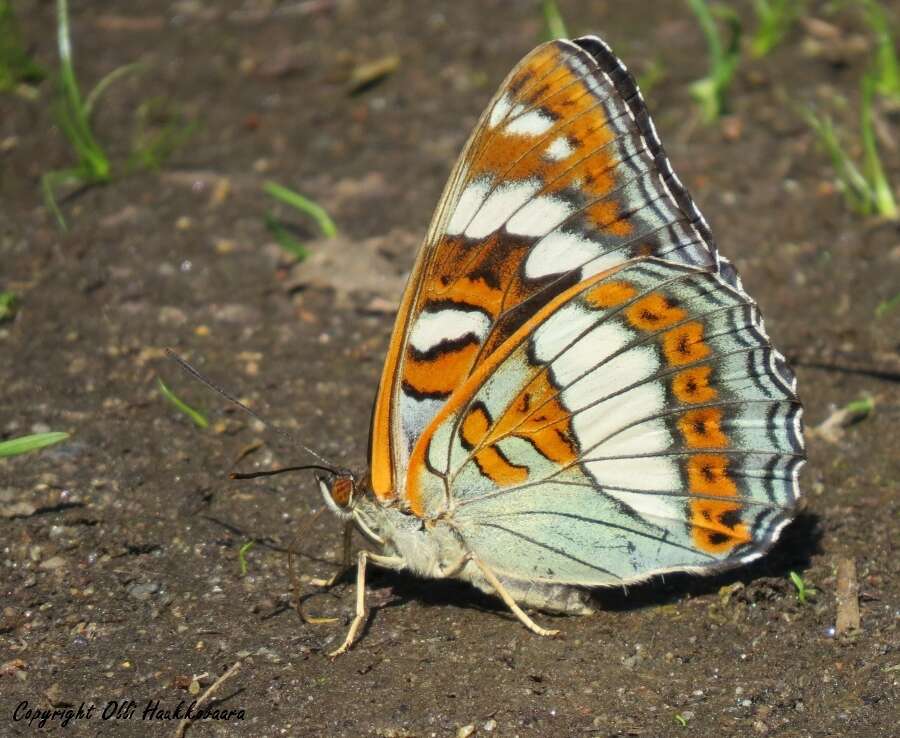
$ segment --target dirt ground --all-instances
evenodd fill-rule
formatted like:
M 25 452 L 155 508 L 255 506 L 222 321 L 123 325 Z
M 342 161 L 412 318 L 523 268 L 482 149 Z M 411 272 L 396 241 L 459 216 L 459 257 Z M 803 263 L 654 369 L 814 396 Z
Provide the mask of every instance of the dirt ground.
M 900 285 L 900 228 L 849 213 L 831 183 L 829 166 L 792 104 L 848 97 L 839 120 L 855 133 L 858 82 L 867 62 L 865 30 L 852 14 L 830 15 L 813 2 L 806 22 L 768 59 L 744 62 L 733 92 L 733 117 L 709 128 L 699 124 L 687 85 L 704 73 L 704 41 L 685 4 L 655 2 L 560 2 L 571 33 L 600 33 L 638 74 L 664 72 L 646 95 L 670 155 L 762 309 L 774 343 L 795 363 L 809 430 L 863 394 L 876 398 L 875 412 L 831 438 L 812 432 L 803 483 L 806 507 L 773 553 L 751 567 L 712 579 L 679 576 L 597 596 L 600 612 L 588 618 L 535 617 L 562 630 L 563 638 L 541 639 L 524 630 L 498 602 L 463 585 L 371 572 L 369 620 L 358 646 L 333 662 L 325 654 L 340 642 L 353 607 L 352 581 L 317 596 L 309 578 L 330 576 L 339 547 L 339 524 L 325 514 L 302 532 L 321 500 L 307 476 L 229 482 L 236 458 L 242 471 L 303 462 L 309 457 L 182 374 L 161 352 L 174 347 L 272 421 L 343 465 L 365 467 L 369 414 L 399 290 L 453 160 L 494 87 L 517 60 L 541 40 L 544 25 L 536 2 L 455 1 L 142 2 L 72 2 L 75 65 L 86 88 L 117 66 L 141 60 L 144 70 L 116 82 L 97 106 L 96 132 L 118 163 L 127 157 L 138 108 L 151 97 L 167 100 L 200 125 L 187 144 L 156 173 L 130 173 L 64 201 L 70 232 L 62 234 L 40 199 L 40 175 L 72 164 L 50 111 L 52 84 L 41 83 L 38 98 L 0 97 L 0 287 L 21 295 L 20 313 L 0 327 L 0 438 L 53 429 L 72 433 L 67 443 L 0 463 L 0 735 L 172 736 L 177 720 L 141 720 L 148 701 L 169 711 L 217 678 L 238 660 L 241 667 L 217 692 L 216 710 L 243 710 L 243 721 L 196 721 L 188 736 L 550 736 L 853 736 L 879 738 L 900 735 L 900 519 L 898 461 L 900 310 L 875 316 Z M 270 178 L 312 197 L 333 214 L 341 234 L 331 241 L 261 192 Z M 55 65 L 53 3 L 24 0 L 14 5 L 39 62 Z M 836 566 L 852 559 L 859 579 L 861 630 L 836 637 Z M 264 226 L 267 209 L 296 226 L 312 252 L 308 264 L 294 267 Z M 14 711 L 25 700 L 30 708 L 97 706 L 92 719 L 30 724 Z M 364 91 L 348 94 L 354 68 L 392 55 L 400 57 L 394 73 Z M 295 562 L 309 614 L 340 617 L 340 623 L 305 625 L 293 609 L 287 549 L 301 551 Z M 880 113 L 885 166 L 900 183 L 897 113 Z M 161 398 L 156 377 L 212 418 L 203 432 Z M 788 572 L 796 570 L 817 593 L 805 604 L 799 602 Z M 111 700 L 127 708 L 114 720 L 97 716 Z M 237 551 L 252 540 L 243 576 Z

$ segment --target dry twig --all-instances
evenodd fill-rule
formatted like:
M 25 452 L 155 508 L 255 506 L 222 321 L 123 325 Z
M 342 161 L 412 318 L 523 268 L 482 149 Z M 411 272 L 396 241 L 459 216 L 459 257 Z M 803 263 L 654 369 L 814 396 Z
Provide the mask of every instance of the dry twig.
M 225 672 L 217 679 L 213 683 L 196 701 L 196 705 L 198 708 L 226 681 L 237 672 L 242 662 L 237 661 Z M 186 717 L 181 720 L 174 734 L 174 738 L 183 738 L 185 730 L 190 723 L 190 719 Z

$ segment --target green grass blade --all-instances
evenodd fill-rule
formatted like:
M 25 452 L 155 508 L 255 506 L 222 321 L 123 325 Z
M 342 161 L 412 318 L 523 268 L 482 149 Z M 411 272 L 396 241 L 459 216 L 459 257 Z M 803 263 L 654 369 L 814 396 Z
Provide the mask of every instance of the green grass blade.
M 41 178 L 41 186 L 46 205 L 56 219 L 59 226 L 63 231 L 67 231 L 67 223 L 58 205 L 55 195 L 55 189 L 60 186 L 69 183 L 83 181 L 80 171 L 76 169 L 69 169 L 45 173 Z
M 548 39 L 570 38 L 566 26 L 563 17 L 555 0 L 543 0 L 542 5 L 542 10 L 546 27 Z
M 69 29 L 68 0 L 57 0 L 57 37 L 60 60 L 59 80 L 61 93 L 57 108 L 61 126 L 66 137 L 70 142 L 78 158 L 77 168 L 84 180 L 90 183 L 107 182 L 110 178 L 110 166 L 108 158 L 96 139 L 90 126 L 89 109 L 83 101 L 81 93 L 74 70 Z
M 789 577 L 796 589 L 798 599 L 801 603 L 805 602 L 805 586 L 802 577 L 794 571 L 789 571 Z
M 800 575 L 793 571 L 789 571 L 789 578 L 795 587 L 798 601 L 802 604 L 807 604 L 807 598 L 814 595 L 815 591 L 811 586 L 810 588 Z
M 722 56 L 722 48 L 718 30 L 715 20 L 706 0 L 688 0 L 688 5 L 694 13 L 702 30 L 707 45 L 710 58 L 714 66 Z
M 289 189 L 271 181 L 267 181 L 264 185 L 265 192 L 278 200 L 312 217 L 325 237 L 331 238 L 337 235 L 337 227 L 326 211 L 317 203 Z
M 875 410 L 875 399 L 869 395 L 849 403 L 843 408 L 846 413 L 854 418 L 856 422 L 866 418 Z
M 663 64 L 659 57 L 655 57 L 651 62 L 637 78 L 638 85 L 644 97 L 649 98 L 654 90 L 660 83 L 666 79 L 667 73 Z
M 158 378 L 158 385 L 161 392 L 166 399 L 177 409 L 189 417 L 197 427 L 204 429 L 208 427 L 209 423 L 206 417 L 199 411 L 193 408 L 175 395 L 165 384 L 162 380 Z
M 751 42 L 751 53 L 758 58 L 766 56 L 783 41 L 794 22 L 802 15 L 804 8 L 804 0 L 755 0 L 754 5 L 758 26 Z
M 873 105 L 876 81 L 872 75 L 866 74 L 863 79 L 862 88 L 862 96 L 860 112 L 860 124 L 864 161 L 864 175 L 867 182 L 874 211 L 879 215 L 889 219 L 896 220 L 900 217 L 890 184 L 887 179 L 879 156 L 873 122 Z
M 295 257 L 298 261 L 302 261 L 307 258 L 309 253 L 307 248 L 298 240 L 294 237 L 281 221 L 272 212 L 267 212 L 265 216 L 265 223 L 266 227 L 276 240 L 283 250 Z
M 10 0 L 0 0 L 0 92 L 7 92 L 13 90 L 21 83 L 35 84 L 45 78 L 45 72 L 29 55 L 23 42 L 19 26 L 14 14 Z
M 876 318 L 881 318 L 889 314 L 898 308 L 900 308 L 900 292 L 891 298 L 881 301 L 876 308 L 875 313 Z
M 80 90 L 75 76 L 72 58 L 71 43 L 69 27 L 68 5 L 67 0 L 57 0 L 57 41 L 60 60 L 60 83 L 65 102 L 69 109 L 79 111 L 84 110 Z
M 707 76 L 694 82 L 690 87 L 690 92 L 700 105 L 704 122 L 711 124 L 727 112 L 727 96 L 739 64 L 742 29 L 740 18 L 734 11 L 724 7 L 716 8 L 716 14 L 724 20 L 728 34 L 727 43 L 723 44 L 718 24 L 711 8 L 705 0 L 687 0 L 689 6 L 696 16 L 707 45 L 709 64 L 709 72 Z
M 84 115 L 88 120 L 93 113 L 93 109 L 99 99 L 115 81 L 131 73 L 141 71 L 144 66 L 136 62 L 130 64 L 124 65 L 113 70 L 102 78 L 95 86 L 89 94 L 83 106 L 84 111 Z
M 887 12 L 877 0 L 860 0 L 863 4 L 866 21 L 876 38 L 874 58 L 875 90 L 881 95 L 896 100 L 900 99 L 900 61 L 897 54 L 896 47 Z
M 848 205 L 853 210 L 867 215 L 871 212 L 871 195 L 869 185 L 865 177 L 842 146 L 831 118 L 827 116 L 818 116 L 810 108 L 802 108 L 800 113 L 812 130 L 831 161 L 839 187 Z
M 178 150 L 183 147 L 199 128 L 198 122 L 186 118 L 178 107 L 165 98 L 157 97 L 143 102 L 137 109 L 135 129 L 132 139 L 132 151 L 129 162 L 130 168 L 153 171 L 159 170 L 168 159 Z
M 90 126 L 89 109 L 83 101 L 73 67 L 67 0 L 57 0 L 57 41 L 60 60 L 59 65 L 58 94 L 54 109 L 61 132 L 70 145 L 76 157 L 76 165 L 68 169 L 45 173 L 41 179 L 41 186 L 46 204 L 62 230 L 66 230 L 66 222 L 57 203 L 54 190 L 60 185 L 73 182 L 89 184 L 105 183 L 111 179 L 111 165 L 105 152 L 96 139 Z
M 65 432 L 47 432 L 19 437 L 2 442 L 0 442 L 0 457 L 6 457 L 23 454 L 43 448 L 60 442 L 68 438 L 69 434 Z
M 0 323 L 12 319 L 15 315 L 18 309 L 19 298 L 17 294 L 11 291 L 2 291 L 0 294 Z
M 737 13 L 723 5 L 717 9 L 717 13 L 725 22 L 728 32 L 728 42 L 721 57 L 715 63 L 715 77 L 723 95 L 727 92 L 732 82 L 740 60 L 740 47 L 743 30 L 740 18 Z
M 238 553 L 239 564 L 241 576 L 246 576 L 248 571 L 248 563 L 246 557 L 247 553 L 252 549 L 255 544 L 255 541 L 248 541 L 239 548 Z

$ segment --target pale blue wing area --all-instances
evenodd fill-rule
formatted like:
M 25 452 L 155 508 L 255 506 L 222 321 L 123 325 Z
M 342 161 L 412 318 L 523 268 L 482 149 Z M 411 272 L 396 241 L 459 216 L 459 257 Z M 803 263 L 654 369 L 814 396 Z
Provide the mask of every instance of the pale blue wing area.
M 511 575 L 573 583 L 597 584 L 636 580 L 658 571 L 689 569 L 708 570 L 753 558 L 769 547 L 790 517 L 799 493 L 797 477 L 804 458 L 800 409 L 791 375 L 780 355 L 770 346 L 757 309 L 749 297 L 716 274 L 653 259 L 642 259 L 582 284 L 531 330 L 514 335 L 504 358 L 453 414 L 427 435 L 427 489 L 433 502 L 450 498 L 454 523 L 466 541 L 487 563 Z M 628 289 L 629 297 L 607 306 L 597 304 L 611 289 Z
M 641 498 L 640 512 L 612 495 L 600 494 L 589 479 L 571 471 L 562 478 L 518 489 L 515 495 L 502 494 L 484 497 L 460 508 L 454 517 L 455 525 L 468 546 L 499 575 L 517 579 L 596 586 L 616 585 L 637 581 L 665 571 L 717 569 L 728 563 L 719 556 L 699 550 L 684 522 L 689 516 L 685 496 L 643 489 L 630 491 L 633 496 Z M 771 536 L 790 519 L 790 510 L 761 501 L 747 504 L 745 512 L 761 535 Z M 666 517 L 661 517 L 652 513 L 653 507 Z M 628 491 L 621 488 L 616 490 L 623 497 Z

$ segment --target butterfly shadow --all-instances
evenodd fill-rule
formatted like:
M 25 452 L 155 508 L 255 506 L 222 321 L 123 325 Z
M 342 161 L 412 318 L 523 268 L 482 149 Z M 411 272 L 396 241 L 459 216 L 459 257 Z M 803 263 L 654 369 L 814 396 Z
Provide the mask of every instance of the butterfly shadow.
M 757 580 L 774 579 L 786 582 L 790 571 L 802 571 L 809 567 L 812 556 L 821 552 L 820 542 L 822 535 L 819 516 L 802 512 L 784 531 L 778 542 L 766 555 L 750 564 L 704 576 L 688 573 L 673 573 L 654 577 L 645 582 L 622 588 L 597 589 L 592 592 L 592 604 L 598 610 L 627 611 L 674 603 L 690 598 L 717 593 L 722 588 L 739 582 L 746 586 Z M 370 628 L 379 611 L 415 602 L 426 607 L 452 607 L 483 612 L 508 613 L 508 609 L 498 598 L 481 592 L 468 584 L 457 580 L 424 580 L 407 574 L 371 567 L 369 581 L 369 616 L 360 637 Z
M 428 609 L 445 610 L 449 607 L 462 611 L 472 611 L 514 617 L 499 598 L 482 592 L 466 582 L 450 579 L 441 580 L 420 578 L 404 572 L 397 572 L 373 567 L 370 571 L 367 585 L 368 599 L 368 616 L 358 638 L 363 640 L 374 624 L 380 611 L 405 607 L 413 604 Z
M 597 609 L 616 611 L 627 611 L 666 604 L 671 604 L 690 598 L 717 593 L 721 588 L 740 583 L 746 586 L 757 580 L 774 579 L 786 581 L 790 571 L 802 571 L 809 567 L 812 556 L 821 552 L 821 543 L 822 534 L 819 515 L 803 512 L 784 530 L 777 543 L 763 556 L 752 563 L 727 569 L 708 575 L 680 572 L 655 576 L 645 582 L 624 587 L 594 590 L 592 598 Z

